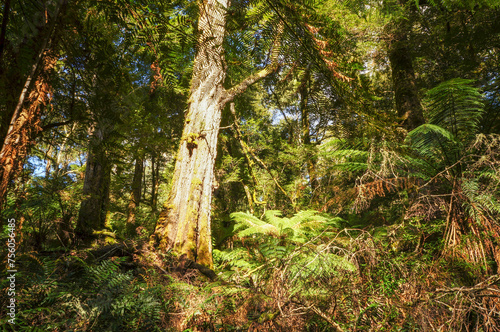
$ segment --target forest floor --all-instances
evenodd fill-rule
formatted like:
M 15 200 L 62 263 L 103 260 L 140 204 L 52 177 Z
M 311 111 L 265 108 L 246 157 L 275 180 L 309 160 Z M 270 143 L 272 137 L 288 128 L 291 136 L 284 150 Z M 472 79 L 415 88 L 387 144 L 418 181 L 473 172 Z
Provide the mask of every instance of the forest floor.
M 7 317 L 0 320 L 5 331 L 49 331 L 499 331 L 499 274 L 480 279 L 474 267 L 446 257 L 437 259 L 399 249 L 389 250 L 367 234 L 359 233 L 357 237 L 340 238 L 312 251 L 301 245 L 281 252 L 276 247 L 268 253 L 261 246 L 258 264 L 251 265 L 250 255 L 245 262 L 235 256 L 235 252 L 242 254 L 245 250 L 214 251 L 215 265 L 214 271 L 200 266 L 184 257 L 177 258 L 170 253 L 164 254 L 149 250 L 147 245 L 131 241 L 65 252 L 55 251 L 23 253 L 19 257 L 16 325 L 7 324 Z M 229 252 L 233 254 L 232 261 L 227 260 Z M 6 307 L 6 297 L 0 305 Z M 2 280 L 2 289 L 7 287 Z M 247 255 L 253 251 L 246 249 Z

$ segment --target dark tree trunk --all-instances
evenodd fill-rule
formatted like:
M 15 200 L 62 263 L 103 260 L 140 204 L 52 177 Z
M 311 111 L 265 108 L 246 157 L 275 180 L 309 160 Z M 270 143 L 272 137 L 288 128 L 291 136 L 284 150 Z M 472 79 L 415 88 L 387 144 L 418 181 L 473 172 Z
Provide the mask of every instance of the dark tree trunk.
M 4 6 L 2 23 L 0 29 L 0 75 L 1 73 L 2 75 L 3 71 L 2 59 L 5 46 L 5 40 L 6 32 L 10 10 L 10 4 L 11 0 L 5 0 Z
M 397 113 L 402 120 L 402 124 L 404 128 L 410 131 L 425 123 L 423 115 L 423 111 L 418 94 L 418 90 L 415 83 L 416 79 L 413 64 L 413 60 L 410 47 L 409 48 L 408 34 L 411 29 L 411 23 L 405 19 L 401 19 L 397 22 L 394 22 L 389 32 L 390 38 L 388 53 L 392 72 L 392 78 L 395 95 L 395 101 Z
M 96 132 L 87 157 L 85 176 L 83 190 L 84 199 L 81 204 L 75 232 L 77 237 L 85 243 L 93 239 L 93 231 L 104 229 L 109 202 L 109 189 L 111 177 L 111 164 L 106 152 L 102 148 L 103 136 L 95 137 L 98 132 Z
M 152 159 L 152 179 L 151 198 L 151 202 L 152 212 L 155 213 L 157 212 L 157 203 L 158 193 L 159 179 L 160 159 L 156 157 L 153 154 Z
M 141 156 L 138 156 L 135 161 L 135 166 L 130 198 L 127 211 L 127 227 L 130 231 L 134 228 L 136 221 L 136 209 L 139 205 L 141 196 L 142 181 L 142 177 L 144 170 L 143 164 L 145 159 Z

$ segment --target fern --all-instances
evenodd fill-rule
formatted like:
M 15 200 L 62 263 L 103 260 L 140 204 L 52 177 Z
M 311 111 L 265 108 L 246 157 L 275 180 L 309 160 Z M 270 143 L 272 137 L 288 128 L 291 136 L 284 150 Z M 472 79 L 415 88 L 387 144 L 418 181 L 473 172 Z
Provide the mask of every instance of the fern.
M 482 96 L 477 89 L 471 86 L 472 80 L 460 79 L 456 78 L 445 82 L 438 85 L 427 93 L 427 106 L 430 117 L 430 123 L 445 129 L 460 141 L 467 141 L 478 131 L 478 125 L 484 111 L 484 105 L 482 100 Z
M 483 98 L 478 89 L 471 86 L 472 80 L 454 79 L 439 85 L 427 93 L 427 107 L 429 118 L 429 124 L 425 124 L 408 133 L 407 141 L 414 155 L 407 159 L 419 177 L 425 180 L 429 189 L 443 196 L 436 195 L 429 200 L 427 195 L 423 195 L 418 204 L 449 206 L 443 212 L 447 214 L 446 220 L 454 227 L 448 227 L 445 235 L 447 246 L 464 245 L 459 255 L 471 262 L 484 264 L 484 268 L 488 271 L 487 256 L 498 261 L 495 245 L 500 229 L 497 222 L 500 210 L 498 184 L 500 180 L 498 176 L 498 139 L 492 135 L 487 137 L 479 132 L 479 124 L 484 112 Z
M 231 218 L 235 221 L 236 224 L 234 229 L 240 238 L 248 237 L 259 234 L 264 234 L 279 238 L 285 238 L 292 242 L 302 243 L 306 241 L 309 233 L 313 232 L 317 229 L 319 225 L 337 225 L 341 218 L 329 218 L 319 214 L 317 211 L 300 211 L 291 218 L 281 217 L 281 211 L 270 210 L 265 212 L 263 221 L 248 213 L 240 212 L 231 214 Z
M 477 132 L 479 122 L 484 111 L 482 97 L 477 88 L 471 87 L 472 80 L 453 79 L 437 86 L 427 93 L 427 106 L 430 119 L 429 123 L 420 126 L 409 133 L 407 139 L 411 146 L 418 155 L 431 163 L 438 163 L 442 167 L 451 166 L 460 160 L 463 150 L 471 141 Z

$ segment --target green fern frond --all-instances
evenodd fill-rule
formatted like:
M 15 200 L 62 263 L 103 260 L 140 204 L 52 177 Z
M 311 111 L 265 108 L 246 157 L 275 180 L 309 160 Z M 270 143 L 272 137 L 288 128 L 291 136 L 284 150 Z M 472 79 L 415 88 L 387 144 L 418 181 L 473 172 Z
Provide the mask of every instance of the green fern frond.
M 331 226 L 338 227 L 345 221 L 338 217 L 334 218 L 320 214 L 316 211 L 311 210 L 299 212 L 290 218 L 282 217 L 281 211 L 270 210 L 265 212 L 263 221 L 248 213 L 239 212 L 231 214 L 231 218 L 236 222 L 235 228 L 236 234 L 241 238 L 259 235 L 266 235 L 278 238 L 284 238 L 292 242 L 301 243 L 305 242 L 313 233 L 317 234 L 325 227 Z
M 248 213 L 240 212 L 235 213 L 231 214 L 231 218 L 237 222 L 234 229 L 240 237 L 246 237 L 255 234 L 259 233 L 263 234 L 278 235 L 278 229 L 273 225 L 260 220 L 252 215 Z
M 459 145 L 454 136 L 451 132 L 437 125 L 431 124 L 424 124 L 408 133 L 407 140 L 417 153 L 421 157 L 427 160 L 441 160 L 450 154 L 451 150 L 455 150 Z
M 471 86 L 472 80 L 460 79 L 456 78 L 442 83 L 427 92 L 427 106 L 430 117 L 429 123 L 440 126 L 450 132 L 459 140 L 465 140 L 477 131 L 479 122 L 484 111 L 484 104 L 482 100 L 482 96 L 477 89 Z

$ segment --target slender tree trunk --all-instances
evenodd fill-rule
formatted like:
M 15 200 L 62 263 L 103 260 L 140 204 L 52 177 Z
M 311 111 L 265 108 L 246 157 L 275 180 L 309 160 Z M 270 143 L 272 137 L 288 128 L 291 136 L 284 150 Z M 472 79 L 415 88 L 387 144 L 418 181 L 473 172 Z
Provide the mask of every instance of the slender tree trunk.
M 311 188 L 313 197 L 315 193 L 317 188 L 316 167 L 316 163 L 315 156 L 313 150 L 314 146 L 311 144 L 310 129 L 310 117 L 308 105 L 309 91 L 310 70 L 308 66 L 304 74 L 303 81 L 299 89 L 300 99 L 301 125 L 302 142 L 306 150 L 307 155 L 306 158 L 307 168 L 309 177 L 309 181 Z
M 402 125 L 409 131 L 425 123 L 423 112 L 418 93 L 411 51 L 409 47 L 408 34 L 411 29 L 411 23 L 407 20 L 401 18 L 398 22 L 394 22 L 389 32 L 391 40 L 390 39 L 388 52 L 392 73 L 392 78 L 395 95 L 395 103 L 398 116 L 403 120 Z
M 96 130 L 94 140 L 91 144 L 87 158 L 83 192 L 84 198 L 81 204 L 75 232 L 77 237 L 85 243 L 92 240 L 94 231 L 103 229 L 105 226 L 106 216 L 109 203 L 109 189 L 111 177 L 111 165 L 106 153 L 99 145 L 104 140 L 104 136 L 100 132 L 100 130 Z
M 151 198 L 151 202 L 152 212 L 155 213 L 157 212 L 157 203 L 158 193 L 159 179 L 160 159 L 156 157 L 153 154 L 152 159 L 152 179 Z
M 127 211 L 127 227 L 131 230 L 135 227 L 136 219 L 136 215 L 135 213 L 136 209 L 139 205 L 141 196 L 142 178 L 144 168 L 143 166 L 144 160 L 142 156 L 138 156 L 135 161 L 135 166 L 131 193 Z
M 191 260 L 210 267 L 212 266 L 211 221 L 211 207 L 214 173 L 214 167 L 217 149 L 217 140 L 221 118 L 221 112 L 227 102 L 231 101 L 236 95 L 242 92 L 251 84 L 273 72 L 277 66 L 273 62 L 273 66 L 268 67 L 246 79 L 230 90 L 225 90 L 223 84 L 226 76 L 223 44 L 226 20 L 226 10 L 230 5 L 230 0 L 206 0 L 198 2 L 200 15 L 198 26 L 199 35 L 198 48 L 195 58 L 189 102 L 189 106 L 179 150 L 177 155 L 171 190 L 168 198 L 160 214 L 151 242 L 162 250 L 172 249 L 179 254 L 184 254 Z
M 139 191 L 139 197 L 141 197 L 141 192 L 142 194 L 142 198 L 139 198 L 143 200 L 141 201 L 146 201 L 146 194 L 147 190 L 146 186 L 143 186 Z M 146 173 L 144 170 L 142 173 L 142 183 L 146 184 Z

